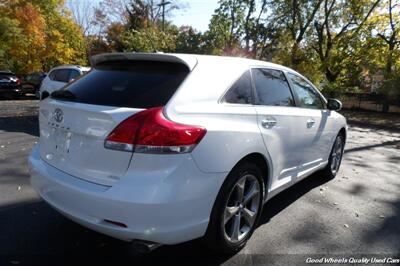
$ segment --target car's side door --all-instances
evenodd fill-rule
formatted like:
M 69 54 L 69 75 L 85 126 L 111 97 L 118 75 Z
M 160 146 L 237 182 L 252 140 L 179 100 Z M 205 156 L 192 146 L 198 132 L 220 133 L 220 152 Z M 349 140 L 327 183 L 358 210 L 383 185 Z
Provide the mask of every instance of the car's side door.
M 330 149 L 330 144 L 329 119 L 329 112 L 326 108 L 326 103 L 320 94 L 309 81 L 298 75 L 293 73 L 287 73 L 288 80 L 289 80 L 294 94 L 299 115 L 297 118 L 298 122 L 298 132 L 302 137 L 302 145 L 301 168 L 302 168 L 299 177 L 306 176 L 311 171 L 322 165 L 327 159 Z
M 299 150 L 302 145 L 302 139 L 298 132 L 298 123 L 296 117 L 297 113 L 296 111 L 294 98 L 287 80 L 283 71 L 277 69 L 265 68 L 252 68 L 252 77 L 254 86 L 255 104 L 258 120 L 258 125 L 268 152 L 273 164 L 273 175 L 271 181 L 271 190 L 279 189 L 280 190 L 284 188 L 292 182 L 296 180 L 297 168 L 301 160 L 301 154 Z

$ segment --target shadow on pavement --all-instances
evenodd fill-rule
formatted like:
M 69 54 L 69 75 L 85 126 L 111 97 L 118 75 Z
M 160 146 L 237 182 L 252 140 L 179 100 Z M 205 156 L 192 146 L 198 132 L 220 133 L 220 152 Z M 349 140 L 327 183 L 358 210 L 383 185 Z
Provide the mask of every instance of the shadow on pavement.
M 165 265 L 169 264 L 180 265 L 219 265 L 232 257 L 228 255 L 218 255 L 207 249 L 202 244 L 200 240 L 191 241 L 183 244 L 171 246 L 163 246 L 149 254 L 137 254 L 128 243 L 114 239 L 92 231 L 70 221 L 59 214 L 43 201 L 0 207 L 0 262 L 11 263 L 17 262 L 21 265 L 29 264 L 33 262 L 42 265 L 69 265 L 77 262 L 88 261 L 92 264 L 135 265 Z M 290 189 L 278 195 L 266 204 L 261 218 L 260 225 L 264 224 L 310 190 L 323 184 L 326 180 L 317 175 L 300 182 Z
M 298 183 L 284 191 L 280 193 L 266 203 L 263 208 L 263 212 L 261 216 L 260 221 L 258 226 L 261 226 L 266 223 L 279 213 L 298 199 L 300 198 L 311 190 L 324 184 L 328 182 L 327 178 L 323 177 L 320 172 L 317 172 L 304 179 Z
M 390 146 L 394 146 L 400 144 L 400 140 L 397 140 L 393 141 L 386 141 L 381 143 L 364 146 L 351 148 L 350 149 L 346 149 L 345 152 L 346 153 L 356 152 L 361 151 L 368 149 L 377 148 L 375 147 Z
M 38 118 L 35 114 L 31 116 L 27 116 L 7 117 L 0 117 L 0 130 L 3 130 L 9 132 L 20 132 L 35 136 L 39 136 L 39 133 Z

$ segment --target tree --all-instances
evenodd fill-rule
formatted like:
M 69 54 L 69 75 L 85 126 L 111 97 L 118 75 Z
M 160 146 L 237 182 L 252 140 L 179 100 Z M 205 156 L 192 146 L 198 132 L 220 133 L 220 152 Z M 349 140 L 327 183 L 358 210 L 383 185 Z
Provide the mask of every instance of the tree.
M 319 19 L 315 20 L 314 24 L 316 39 L 315 43 L 313 46 L 319 57 L 324 74 L 329 82 L 334 82 L 342 71 L 341 62 L 345 59 L 347 44 L 352 40 L 350 39 L 359 38 L 357 34 L 379 3 L 380 0 L 373 1 L 367 0 L 354 0 L 350 1 L 330 0 L 324 0 L 323 5 L 323 9 L 320 13 Z
M 5 16 L 0 18 L 0 69 L 5 69 L 12 68 L 13 63 L 13 59 L 10 57 L 9 53 L 12 47 L 12 43 L 11 40 L 14 40 L 21 35 L 21 30 L 18 26 L 19 24 L 17 20 Z M 0 9 L 3 15 L 4 11 Z
M 304 55 L 302 52 L 302 43 L 306 37 L 306 35 L 312 26 L 312 23 L 323 1 L 323 0 L 275 0 L 271 2 L 270 6 L 274 15 L 272 19 L 275 20 L 279 28 L 279 30 L 283 32 L 282 36 L 284 36 L 287 31 L 287 36 L 285 38 L 288 43 L 290 51 L 290 65 L 294 68 L 299 70 L 299 66 L 305 59 Z
M 205 44 L 203 36 L 200 32 L 196 31 L 193 27 L 189 26 L 183 26 L 179 28 L 179 31 L 177 35 L 176 43 L 176 47 L 175 51 L 179 53 L 189 53 L 200 54 L 205 53 Z
M 27 73 L 33 71 L 46 70 L 58 64 L 71 63 L 85 63 L 85 56 L 83 46 L 83 38 L 81 30 L 73 21 L 69 13 L 64 7 L 64 2 L 60 0 L 43 1 L 35 0 L 30 1 L 15 0 L 11 1 L 5 1 L 0 4 L 0 12 L 2 15 L 0 19 L 0 37 L 2 41 L 0 45 L 0 55 L 3 66 L 21 74 Z
M 372 37 L 368 40 L 375 40 L 375 42 L 378 54 L 377 59 L 378 63 L 384 71 L 384 81 L 382 85 L 377 91 L 385 96 L 382 107 L 383 112 L 389 112 L 389 105 L 390 101 L 400 98 L 400 40 L 400 13 L 395 11 L 400 10 L 400 2 L 395 0 L 388 0 L 383 2 L 382 6 L 382 10 L 387 12 L 377 12 L 372 21 L 371 26 L 371 35 L 377 32 L 377 38 Z
M 151 25 L 149 25 L 149 19 L 151 22 L 150 14 L 150 10 L 153 10 L 153 7 L 149 5 L 149 4 L 142 0 L 136 0 L 131 2 L 129 6 L 127 7 L 128 19 L 128 28 L 132 30 L 138 30 L 144 28 L 146 28 Z
M 46 44 L 44 53 L 42 55 L 42 63 L 43 69 L 47 71 L 52 67 L 62 64 L 87 64 L 85 49 L 85 44 L 82 30 L 73 20 L 71 12 L 65 8 L 63 0 L 53 0 L 46 3 L 42 1 L 37 0 L 44 10 L 43 15 L 46 21 L 47 26 L 45 30 L 46 38 Z
M 4 44 L 2 45 L 6 50 L 2 53 L 8 58 L 7 66 L 17 73 L 24 73 L 28 71 L 38 70 L 41 69 L 41 56 L 32 56 L 31 51 L 38 51 L 39 55 L 43 49 L 45 42 L 45 35 L 44 31 L 45 27 L 45 22 L 38 8 L 30 3 L 15 3 L 14 5 L 10 6 L 3 12 L 8 15 L 1 19 L 4 25 L 9 25 L 12 32 L 7 33 L 8 29 L 6 27 L 3 34 L 4 38 L 8 35 L 9 38 L 4 40 Z
M 125 52 L 154 52 L 158 51 L 167 52 L 171 52 L 175 51 L 176 45 L 176 39 L 175 35 L 164 32 L 155 27 L 148 27 L 143 29 L 135 30 L 130 30 L 124 33 L 121 39 Z
M 67 5 L 67 7 L 70 11 L 74 20 L 80 27 L 84 36 L 86 36 L 92 33 L 93 29 L 95 16 L 93 2 L 89 1 L 75 0 L 68 0 L 66 7 Z
M 246 5 L 247 1 L 239 0 L 219 0 L 220 6 L 215 11 L 212 17 L 209 25 L 209 29 L 206 33 L 209 45 L 213 47 L 212 53 L 222 54 L 234 54 L 238 52 L 237 50 L 241 50 L 241 41 L 244 28 L 244 24 Z
M 378 34 L 379 37 L 384 41 L 387 46 L 387 55 L 386 68 L 386 72 L 389 76 L 392 72 L 392 69 L 396 56 L 399 56 L 398 50 L 400 43 L 400 13 L 396 13 L 393 11 L 397 8 L 395 7 L 400 8 L 400 2 L 395 0 L 389 0 L 386 2 L 389 18 L 386 16 L 379 16 L 380 20 L 378 22 L 388 24 L 388 27 L 380 27 Z M 397 54 L 395 55 L 396 50 Z

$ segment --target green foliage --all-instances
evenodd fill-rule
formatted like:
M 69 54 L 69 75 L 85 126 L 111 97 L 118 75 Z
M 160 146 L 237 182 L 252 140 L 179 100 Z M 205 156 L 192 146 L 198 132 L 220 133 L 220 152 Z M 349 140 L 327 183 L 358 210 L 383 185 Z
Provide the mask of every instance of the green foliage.
M 201 54 L 206 52 L 205 49 L 206 49 L 205 44 L 205 39 L 202 34 L 198 32 L 193 28 L 188 26 L 189 27 L 182 27 L 178 30 L 176 42 L 176 47 L 175 51 L 179 53 L 188 53 Z
M 0 69 L 5 69 L 10 68 L 10 67 L 13 63 L 13 61 L 11 57 L 10 59 L 9 52 L 12 47 L 10 40 L 17 38 L 15 37 L 21 35 L 21 30 L 18 26 L 19 24 L 17 20 L 9 18 L 10 17 L 1 17 L 0 20 Z
M 158 51 L 169 52 L 174 52 L 176 45 L 176 37 L 168 32 L 162 32 L 157 28 L 153 27 L 149 27 L 138 30 L 129 30 L 122 35 L 121 41 L 126 52 L 154 52 Z
M 0 67 L 9 69 L 17 73 L 22 74 L 28 73 L 33 71 L 48 70 L 56 65 L 68 63 L 75 63 L 82 64 L 86 63 L 83 36 L 80 29 L 73 21 L 68 11 L 64 9 L 64 1 L 59 0 L 43 1 L 35 0 L 31 1 L 11 0 L 0 5 Z
M 18 0 L 0 0 L 0 68 L 7 68 L 22 73 L 38 70 L 47 70 L 56 65 L 68 63 L 86 64 L 87 56 L 98 53 L 121 51 L 152 52 L 156 51 L 240 56 L 276 62 L 298 70 L 325 91 L 357 92 L 372 90 L 382 93 L 393 99 L 400 96 L 400 25 L 399 0 L 219 0 L 219 5 L 212 15 L 207 31 L 202 33 L 189 26 L 176 27 L 168 20 L 174 10 L 179 9 L 179 0 L 171 0 L 171 4 L 166 7 L 166 22 L 163 22 L 158 0 L 102 0 L 94 12 L 95 20 L 91 22 L 94 28 L 89 35 L 83 37 L 82 30 L 72 19 L 70 12 L 65 8 L 63 0 L 34 0 L 30 1 Z
M 387 96 L 388 99 L 395 100 L 400 100 L 400 74 L 399 72 L 395 72 L 388 75 L 387 75 L 382 85 L 378 90 L 378 92 L 383 94 L 383 95 Z

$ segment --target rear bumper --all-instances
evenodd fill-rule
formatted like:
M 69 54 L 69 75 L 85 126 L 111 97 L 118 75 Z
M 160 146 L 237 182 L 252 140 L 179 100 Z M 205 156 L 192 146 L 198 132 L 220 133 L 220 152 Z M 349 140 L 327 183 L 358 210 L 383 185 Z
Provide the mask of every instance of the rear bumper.
M 21 96 L 23 93 L 22 87 L 20 86 L 6 86 L 2 85 L 4 86 L 0 86 L 0 94 L 7 94 Z
M 161 180 L 146 181 L 139 187 L 138 183 L 139 176 L 127 176 L 111 187 L 92 183 L 72 176 L 49 165 L 40 158 L 38 146 L 35 146 L 29 158 L 29 164 L 32 186 L 43 199 L 65 216 L 76 222 L 94 230 L 125 241 L 136 240 L 144 240 L 164 244 L 174 244 L 183 242 L 203 236 L 207 228 L 210 214 L 213 204 L 226 173 L 205 174 L 200 171 L 191 159 L 193 165 L 186 165 L 184 171 L 191 171 L 181 176 L 175 176 Z M 125 224 L 126 228 L 106 222 L 105 219 Z

